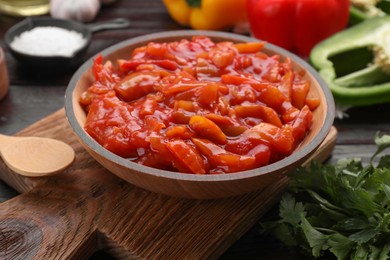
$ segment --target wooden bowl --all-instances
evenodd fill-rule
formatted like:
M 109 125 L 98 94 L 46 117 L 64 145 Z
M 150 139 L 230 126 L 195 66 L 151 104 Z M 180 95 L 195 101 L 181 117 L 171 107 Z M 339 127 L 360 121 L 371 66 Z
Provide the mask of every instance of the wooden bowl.
M 297 56 L 270 44 L 266 44 L 264 51 L 268 54 L 278 54 L 283 59 L 288 56 L 293 62 L 295 69 L 307 71 L 305 78 L 311 81 L 310 97 L 320 97 L 321 105 L 313 112 L 313 123 L 312 128 L 298 148 L 289 156 L 275 163 L 256 169 L 228 174 L 206 175 L 185 174 L 181 173 L 161 170 L 152 168 L 135 163 L 114 154 L 104 148 L 88 135 L 84 129 L 86 115 L 79 103 L 79 98 L 82 92 L 86 90 L 94 80 L 91 70 L 93 58 L 83 64 L 73 76 L 66 91 L 66 114 L 70 124 L 81 143 L 90 154 L 94 158 L 109 171 L 126 181 L 147 190 L 172 196 L 189 198 L 206 199 L 227 197 L 246 193 L 260 189 L 278 180 L 288 172 L 303 163 L 318 147 L 326 137 L 333 123 L 335 111 L 334 101 L 331 93 L 327 86 L 311 66 Z M 119 58 L 129 58 L 133 49 L 145 45 L 149 42 L 169 42 L 191 37 L 195 35 L 204 35 L 216 42 L 222 41 L 243 42 L 256 41 L 256 39 L 240 35 L 221 32 L 184 30 L 150 34 L 130 39 L 108 48 L 101 53 L 105 59 L 114 61 Z

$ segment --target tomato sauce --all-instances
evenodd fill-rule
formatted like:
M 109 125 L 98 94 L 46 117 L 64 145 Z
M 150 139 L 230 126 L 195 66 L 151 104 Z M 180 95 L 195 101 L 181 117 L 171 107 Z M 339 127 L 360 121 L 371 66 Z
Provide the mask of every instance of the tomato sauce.
M 304 139 L 312 124 L 312 112 L 320 103 L 318 98 L 308 98 L 310 82 L 304 79 L 304 71 L 294 71 L 290 59 L 283 60 L 277 55 L 270 56 L 262 52 L 263 42 L 240 43 L 224 42 L 216 43 L 204 36 L 196 36 L 191 39 L 165 43 L 150 43 L 134 50 L 129 59 L 117 60 L 115 64 L 109 61 L 104 63 L 102 55 L 94 60 L 93 71 L 96 81 L 80 96 L 80 102 L 87 112 L 85 130 L 99 143 L 111 152 L 138 163 L 159 169 L 198 174 L 221 174 L 254 169 L 277 161 L 291 154 L 300 142 Z

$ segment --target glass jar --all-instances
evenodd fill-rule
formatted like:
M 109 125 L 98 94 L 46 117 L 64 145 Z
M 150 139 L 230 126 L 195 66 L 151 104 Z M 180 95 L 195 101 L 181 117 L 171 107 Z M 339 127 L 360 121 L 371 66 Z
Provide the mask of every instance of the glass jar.
M 28 16 L 43 15 L 49 13 L 50 4 L 50 0 L 0 0 L 0 11 L 1 13 L 13 16 Z

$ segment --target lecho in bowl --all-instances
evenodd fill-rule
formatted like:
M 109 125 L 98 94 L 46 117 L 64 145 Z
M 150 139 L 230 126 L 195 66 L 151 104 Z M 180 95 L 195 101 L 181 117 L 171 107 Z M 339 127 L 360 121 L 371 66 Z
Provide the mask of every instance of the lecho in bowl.
M 334 115 L 334 101 L 328 88 L 309 65 L 298 57 L 278 47 L 260 42 L 252 38 L 230 33 L 191 30 L 157 33 L 133 38 L 106 49 L 80 67 L 71 80 L 66 92 L 66 114 L 72 128 L 83 146 L 96 160 L 111 172 L 130 183 L 151 191 L 172 196 L 201 199 L 220 198 L 247 193 L 264 187 L 278 180 L 288 172 L 298 166 L 314 152 L 326 137 L 333 123 Z

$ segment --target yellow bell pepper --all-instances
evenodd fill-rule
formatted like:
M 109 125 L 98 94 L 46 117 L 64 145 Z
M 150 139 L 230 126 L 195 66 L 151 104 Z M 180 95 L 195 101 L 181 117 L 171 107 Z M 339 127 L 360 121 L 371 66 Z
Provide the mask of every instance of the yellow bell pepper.
M 218 30 L 233 26 L 246 21 L 246 0 L 169 0 L 163 0 L 164 3 L 172 19 L 184 26 L 189 26 L 194 29 L 201 30 Z M 191 5 L 197 2 L 199 6 Z

